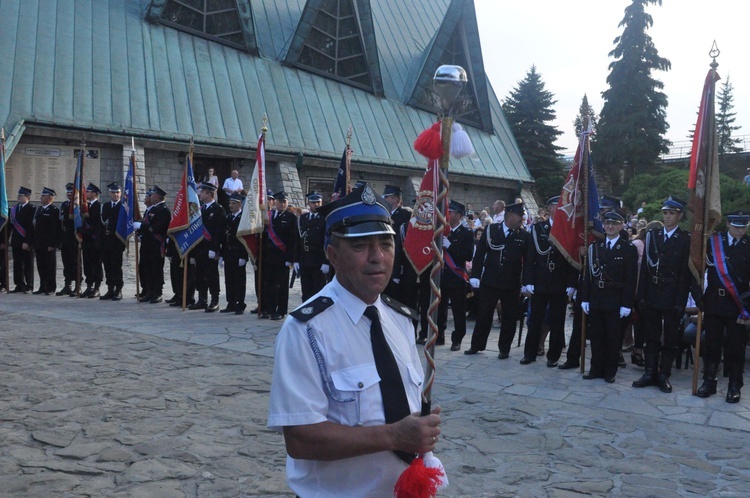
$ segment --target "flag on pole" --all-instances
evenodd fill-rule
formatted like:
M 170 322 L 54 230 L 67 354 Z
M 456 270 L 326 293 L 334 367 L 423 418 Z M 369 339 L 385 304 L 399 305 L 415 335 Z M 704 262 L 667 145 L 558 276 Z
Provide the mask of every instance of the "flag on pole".
M 412 217 L 407 225 L 404 243 L 404 252 L 417 274 L 421 274 L 433 261 L 433 252 L 432 243 L 434 238 L 435 222 L 435 212 L 437 208 L 437 197 L 440 184 L 439 175 L 439 160 L 430 160 L 419 189 L 418 196 Z
M 690 224 L 691 240 L 689 267 L 696 279 L 702 281 L 701 270 L 705 256 L 704 243 L 715 225 L 721 218 L 721 209 L 717 131 L 715 115 L 715 83 L 721 78 L 712 67 L 705 80 L 691 152 L 688 188 L 690 192 L 688 207 L 692 214 L 692 219 Z
M 335 180 L 333 191 L 331 197 L 331 202 L 347 195 L 350 191 L 347 179 L 348 181 L 351 162 L 351 156 L 352 152 L 349 146 L 347 145 L 342 156 L 336 179 Z
M 121 201 L 121 207 L 119 211 L 116 230 L 116 234 L 123 244 L 127 245 L 128 240 L 134 231 L 133 223 L 135 218 L 140 218 L 138 212 L 139 208 L 135 193 L 135 150 L 133 150 L 130 157 L 129 166 L 126 176 L 124 188 Z
M 203 239 L 203 226 L 201 214 L 200 203 L 197 192 L 192 164 L 193 148 L 191 143 L 190 151 L 186 158 L 184 171 L 179 191 L 176 197 L 172 214 L 172 218 L 167 232 L 169 237 L 173 240 L 180 257 L 184 259 L 185 255 Z
M 0 146 L 0 231 L 2 231 L 8 221 L 9 215 L 9 207 L 6 188 L 5 171 L 5 149 L 4 136 Z
M 553 224 L 549 239 L 576 269 L 581 270 L 581 259 L 580 248 L 594 240 L 596 233 L 603 233 L 603 228 L 601 220 L 598 216 L 599 200 L 593 168 L 593 162 L 589 148 L 589 138 L 591 131 L 590 129 L 581 134 L 573 165 L 567 176 L 561 192 L 560 199 L 553 214 Z M 585 220 L 590 226 L 588 241 L 584 244 L 584 224 Z M 584 189 L 588 189 L 587 195 L 588 201 L 587 212 L 584 212 L 584 202 L 586 198 Z
M 88 203 L 85 197 L 84 172 L 85 156 L 87 154 L 83 145 L 79 151 L 74 181 L 73 201 L 70 204 L 69 216 L 73 221 L 75 234 L 79 242 L 82 240 L 83 220 L 88 216 Z
M 255 263 L 259 253 L 259 240 L 264 227 L 264 223 L 268 223 L 268 209 L 266 203 L 265 168 L 265 138 L 262 133 L 259 137 L 256 154 L 256 161 L 251 180 L 250 189 L 244 203 L 236 236 L 247 249 L 251 259 Z

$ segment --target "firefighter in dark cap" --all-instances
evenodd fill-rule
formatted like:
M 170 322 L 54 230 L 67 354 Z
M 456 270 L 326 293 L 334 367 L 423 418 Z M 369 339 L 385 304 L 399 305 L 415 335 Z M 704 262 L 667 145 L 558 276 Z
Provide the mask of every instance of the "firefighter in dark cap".
M 269 318 L 273 320 L 280 320 L 287 314 L 288 304 L 290 269 L 293 265 L 295 248 L 296 215 L 287 210 L 288 203 L 286 191 L 278 191 L 274 195 L 275 210 L 271 211 L 271 221 L 265 228 L 263 236 L 262 273 L 261 318 Z
M 216 202 L 216 187 L 209 183 L 202 183 L 199 189 L 199 196 L 201 203 L 201 215 L 203 226 L 203 238 L 192 252 L 196 261 L 195 272 L 195 284 L 198 291 L 198 300 L 187 309 L 194 310 L 205 310 L 205 312 L 215 312 L 219 310 L 220 281 L 218 264 L 219 265 L 221 241 L 225 235 L 226 213 L 223 207 Z
M 101 190 L 94 183 L 89 183 L 85 190 L 88 204 L 88 215 L 83 220 L 83 224 L 81 233 L 82 239 L 83 267 L 85 276 L 86 290 L 79 296 L 83 298 L 95 298 L 100 296 L 100 285 L 103 279 L 103 270 L 100 249 L 101 225 L 101 205 L 99 201 L 99 197 Z
M 301 215 L 297 220 L 297 231 L 296 252 L 294 264 L 294 269 L 299 275 L 301 283 L 302 297 L 303 303 L 323 288 L 326 283 L 326 277 L 330 270 L 329 264 L 324 251 L 325 227 L 325 220 L 317 213 L 317 209 L 322 205 L 322 194 L 314 191 L 307 194 L 309 212 Z
M 108 290 L 100 299 L 117 301 L 122 299 L 122 288 L 124 284 L 122 267 L 125 245 L 119 238 L 116 231 L 120 210 L 122 206 L 121 197 L 122 191 L 120 186 L 116 183 L 110 183 L 108 187 L 110 202 L 102 203 L 101 214 L 101 252 Z
M 13 258 L 13 276 L 15 287 L 11 292 L 30 294 L 33 290 L 34 282 L 33 253 L 33 244 L 34 228 L 33 224 L 35 208 L 29 201 L 32 191 L 25 187 L 20 187 L 18 192 L 17 203 L 11 208 L 9 221 L 12 226 L 10 241 Z
M 34 217 L 34 250 L 36 257 L 37 269 L 40 279 L 39 288 L 33 294 L 53 295 L 56 290 L 56 263 L 57 257 L 56 252 L 57 248 L 59 224 L 59 210 L 53 203 L 56 193 L 52 188 L 44 187 L 41 194 L 40 205 L 36 210 Z
M 74 184 L 69 182 L 66 186 L 66 193 L 67 199 L 60 205 L 60 218 L 59 222 L 60 226 L 58 243 L 60 250 L 63 267 L 64 287 L 55 294 L 58 296 L 68 296 L 73 297 L 77 295 L 79 289 L 70 287 L 73 283 L 77 283 L 77 279 L 78 263 L 77 258 L 78 242 L 75 233 L 74 221 L 71 216 L 71 203 L 74 197 Z

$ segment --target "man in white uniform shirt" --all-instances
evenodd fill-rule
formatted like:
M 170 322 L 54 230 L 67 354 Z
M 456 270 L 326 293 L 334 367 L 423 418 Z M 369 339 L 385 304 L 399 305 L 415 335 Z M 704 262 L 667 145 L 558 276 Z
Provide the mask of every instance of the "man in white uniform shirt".
M 287 483 L 299 497 L 392 497 L 396 481 L 416 454 L 425 454 L 425 464 L 440 468 L 440 462 L 431 455 L 440 434 L 440 408 L 434 408 L 429 415 L 420 416 L 420 391 L 423 375 L 413 335 L 412 310 L 381 294 L 390 278 L 394 257 L 394 233 L 388 206 L 366 183 L 344 198 L 320 207 L 319 214 L 326 217 L 327 256 L 336 271 L 334 279 L 287 318 L 277 338 L 268 423 L 269 428 L 283 432 L 287 451 Z

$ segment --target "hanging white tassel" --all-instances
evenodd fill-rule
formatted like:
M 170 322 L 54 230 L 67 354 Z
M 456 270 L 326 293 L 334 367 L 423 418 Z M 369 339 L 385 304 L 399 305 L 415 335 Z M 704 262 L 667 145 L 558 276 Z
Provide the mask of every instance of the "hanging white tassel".
M 442 490 L 446 488 L 449 484 L 448 478 L 442 463 L 438 458 L 434 456 L 433 452 L 428 452 L 430 453 L 425 454 L 423 458 L 425 467 L 434 468 L 438 468 L 442 470 L 441 483 L 438 487 L 438 490 Z
M 475 151 L 468 135 L 463 129 L 461 125 L 455 122 L 452 126 L 452 130 L 450 151 L 452 156 L 457 159 L 460 159 L 474 154 Z

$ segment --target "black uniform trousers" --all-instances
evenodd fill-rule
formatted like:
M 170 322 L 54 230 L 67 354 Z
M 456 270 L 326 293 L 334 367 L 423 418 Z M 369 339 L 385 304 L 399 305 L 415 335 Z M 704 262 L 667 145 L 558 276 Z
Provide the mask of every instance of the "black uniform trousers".
M 665 350 L 673 352 L 673 354 L 663 356 L 659 367 L 663 370 L 669 370 L 674 357 L 679 347 L 679 340 L 678 329 L 682 314 L 678 316 L 673 309 L 660 310 L 652 308 L 647 306 L 643 311 L 642 322 L 645 338 L 645 352 L 655 354 Z M 662 331 L 663 333 L 663 344 L 662 341 Z
M 183 262 L 179 255 L 170 256 L 170 280 L 173 292 L 178 297 L 180 305 L 182 303 L 184 271 Z M 184 263 L 188 265 L 187 272 L 186 305 L 194 304 L 195 282 L 195 266 L 189 263 L 189 254 Z
M 164 264 L 165 258 L 161 255 L 159 251 L 148 250 L 146 251 L 141 251 L 140 266 L 140 276 L 144 294 L 151 293 L 153 297 L 162 295 L 164 283 Z
M 290 271 L 289 267 L 281 263 L 272 264 L 264 263 L 262 270 L 262 282 L 261 311 L 272 315 L 286 315 L 288 310 L 289 288 Z
M 528 319 L 528 330 L 524 350 L 524 357 L 536 358 L 542 329 L 545 317 L 548 317 L 549 331 L 549 346 L 547 354 L 547 360 L 554 363 L 558 361 L 565 345 L 564 329 L 568 298 L 566 292 L 556 293 L 544 293 L 536 291 L 531 297 L 530 311 Z
M 224 262 L 224 268 L 226 295 L 227 302 L 230 309 L 239 310 L 243 310 L 247 307 L 245 303 L 247 274 L 246 272 L 247 264 L 239 266 L 239 258 L 229 258 L 225 257 Z
M 35 251 L 37 267 L 37 270 L 39 274 L 40 282 L 39 290 L 46 293 L 55 292 L 56 290 L 56 263 L 57 259 L 56 254 L 56 250 L 50 251 L 46 248 Z
M 94 285 L 99 286 L 103 279 L 103 270 L 100 250 L 96 248 L 95 243 L 92 241 L 88 243 L 84 243 L 82 247 L 83 263 L 85 278 L 85 283 L 89 286 Z
M 118 242 L 114 247 L 109 247 L 100 251 L 106 277 L 106 281 L 108 288 L 122 288 L 124 284 L 122 267 L 123 261 L 124 245 Z
M 502 306 L 501 319 L 501 329 L 498 344 L 499 352 L 508 354 L 517 328 L 518 317 L 521 303 L 519 289 L 503 290 L 487 286 L 480 286 L 479 309 L 471 341 L 471 349 L 481 351 L 486 349 L 488 338 L 492 327 L 496 306 L 499 300 Z
M 326 275 L 321 272 L 319 267 L 300 267 L 299 274 L 301 283 L 302 301 L 304 302 L 321 290 L 326 284 Z
M 77 263 L 78 252 L 78 243 L 74 236 L 71 241 L 64 237 L 61 247 L 61 258 L 63 266 L 63 275 L 66 285 L 77 281 L 78 261 Z
M 448 304 L 451 307 L 455 328 L 451 335 L 451 342 L 460 344 L 466 334 L 466 286 L 460 286 L 458 287 L 443 287 L 441 290 L 441 300 L 438 309 L 438 321 L 439 335 L 443 337 L 447 326 Z
M 581 347 L 582 324 L 583 320 L 583 312 L 580 303 L 580 290 L 577 296 L 573 303 L 573 322 L 571 335 L 566 354 L 566 362 L 572 365 L 580 365 Z
M 33 290 L 34 282 L 33 251 L 12 247 L 14 282 L 15 286 L 21 290 Z
M 7 249 L 0 249 L 0 289 L 8 289 L 8 285 L 6 281 L 5 282 L 6 276 L 6 253 Z M 0 236 L 2 236 L 2 233 L 0 233 Z
M 704 324 L 706 332 L 706 350 L 704 354 L 707 362 L 718 364 L 721 358 L 721 352 L 723 347 L 725 365 L 729 371 L 730 382 L 738 383 L 741 388 L 743 384 L 742 376 L 745 359 L 745 353 L 748 337 L 748 330 L 746 325 L 737 323 L 737 316 L 721 316 L 705 313 Z
M 209 258 L 208 252 L 196 254 L 195 280 L 198 293 L 198 297 L 199 301 L 208 302 L 208 295 L 210 292 L 211 298 L 211 303 L 218 303 L 220 292 L 220 281 L 218 264 L 218 260 Z
M 591 309 L 589 316 L 590 327 L 587 327 L 587 335 L 591 343 L 591 358 L 590 375 L 597 377 L 614 377 L 617 372 L 620 352 L 622 344 L 621 335 L 623 320 L 619 315 L 619 309 L 611 310 Z

